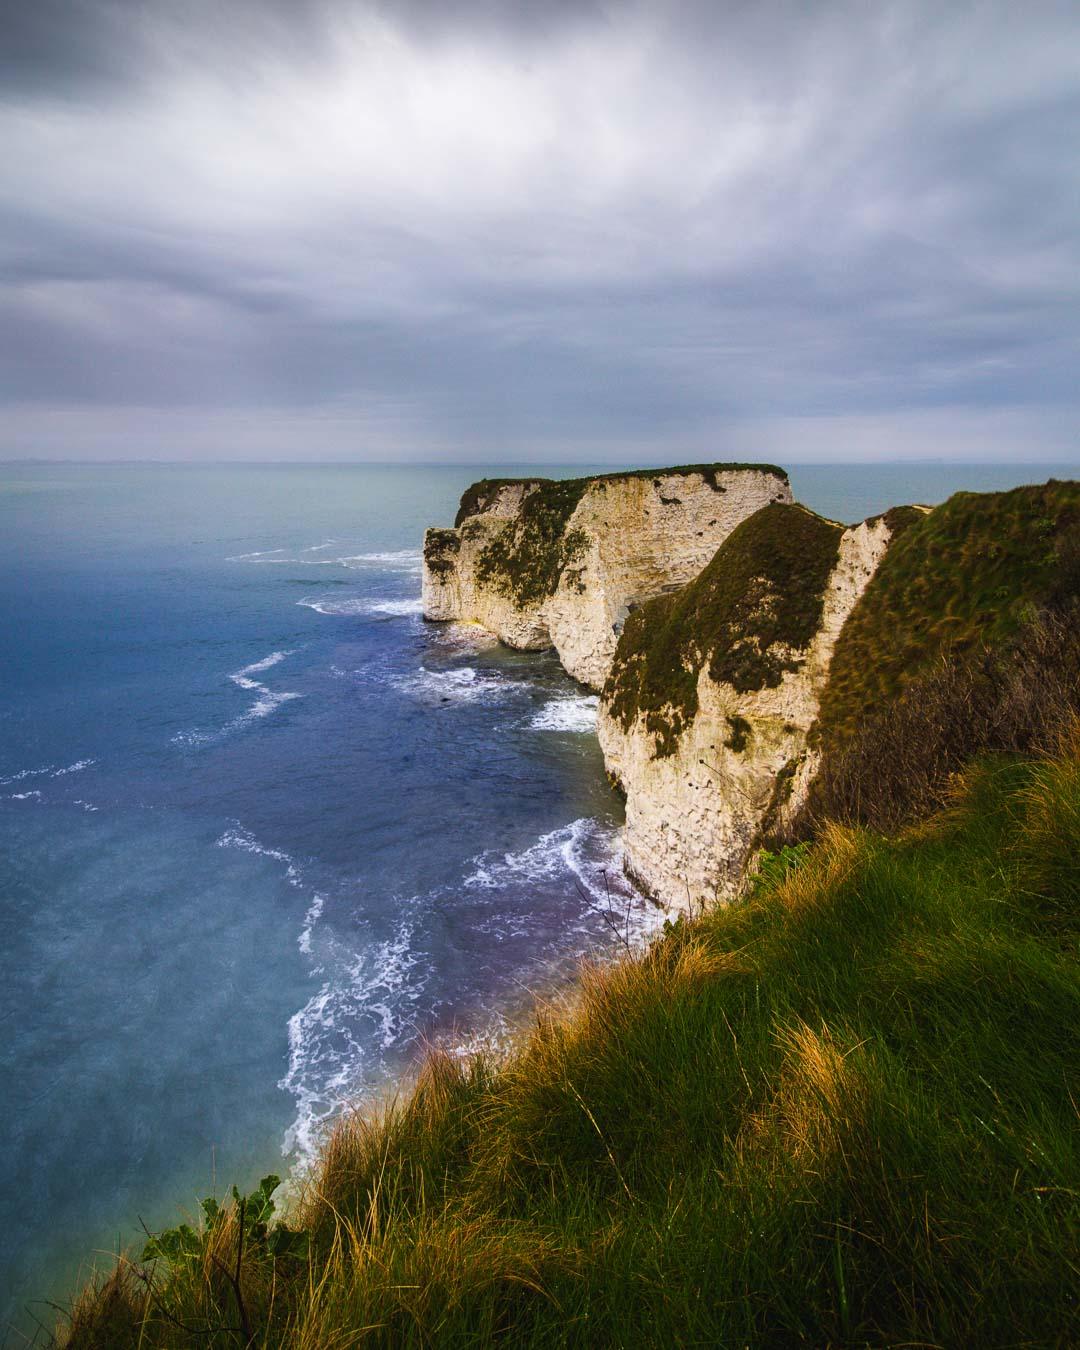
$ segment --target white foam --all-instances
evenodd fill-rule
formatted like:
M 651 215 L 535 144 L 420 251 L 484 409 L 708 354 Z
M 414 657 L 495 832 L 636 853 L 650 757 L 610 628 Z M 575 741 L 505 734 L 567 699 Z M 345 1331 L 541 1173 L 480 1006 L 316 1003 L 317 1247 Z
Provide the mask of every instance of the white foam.
M 413 548 L 393 551 L 372 552 L 343 556 L 338 561 L 345 566 L 367 567 L 373 566 L 389 570 L 403 571 L 413 573 L 419 573 L 421 569 L 422 557 L 421 551 Z
M 617 923 L 619 937 L 632 945 L 644 943 L 662 927 L 669 914 L 639 894 L 626 878 L 623 867 L 620 833 L 615 827 L 592 818 L 580 818 L 543 836 L 534 844 L 518 853 L 489 851 L 474 858 L 475 871 L 463 882 L 467 888 L 489 890 L 549 881 L 570 875 L 587 907 L 587 913 L 601 916 L 614 929 Z M 592 938 L 592 929 L 582 930 L 582 936 Z
M 293 861 L 290 855 L 282 851 L 264 846 L 257 841 L 251 832 L 238 823 L 224 832 L 216 842 L 216 846 L 222 848 L 233 848 L 260 856 L 264 856 L 283 863 L 291 865 Z
M 8 794 L 8 799 L 15 801 L 35 800 L 40 801 L 43 793 L 39 790 L 29 790 L 24 792 Z
M 99 810 L 98 807 L 82 799 L 76 799 L 73 804 L 80 807 L 87 812 L 95 812 Z
M 71 765 L 56 770 L 52 776 L 57 777 L 65 776 L 74 773 L 80 772 L 97 762 L 91 758 L 77 761 Z
M 396 678 L 390 682 L 401 691 L 423 699 L 443 702 L 462 703 L 498 701 L 526 687 L 518 682 L 505 679 L 496 673 L 467 666 L 443 671 L 435 671 L 424 668 L 410 675 Z
M 259 673 L 271 668 L 293 653 L 289 651 L 275 651 L 268 656 L 243 668 L 239 671 L 232 674 L 228 677 L 242 688 L 249 689 L 264 687 L 259 683 L 250 678 L 252 674 Z
M 276 861 L 286 865 L 285 877 L 290 885 L 301 889 L 303 882 L 301 870 L 293 858 L 285 851 L 262 845 L 249 830 L 237 823 L 222 834 L 216 842 L 217 847 L 232 848 Z M 302 928 L 297 940 L 301 952 L 310 955 L 313 929 L 322 914 L 326 897 L 315 892 L 304 916 Z
M 499 646 L 499 639 L 491 631 L 478 624 L 469 622 L 448 622 L 431 625 L 426 632 L 427 641 L 433 646 L 468 652 L 477 652 Z
M 171 738 L 174 744 L 195 747 L 216 742 L 229 733 L 252 721 L 266 717 L 286 702 L 303 697 L 300 693 L 289 691 L 274 691 L 251 677 L 269 669 L 293 654 L 293 650 L 277 651 L 227 676 L 233 683 L 246 691 L 258 691 L 258 696 L 252 705 L 242 714 L 234 718 L 223 727 L 213 732 L 195 731 L 178 733 Z
M 276 554 L 282 553 L 286 550 L 283 548 L 278 548 L 273 550 L 259 551 L 244 553 L 226 558 L 226 561 L 249 561 L 267 557 Z
M 418 597 L 407 599 L 372 599 L 350 598 L 337 600 L 305 598 L 296 602 L 298 605 L 310 608 L 323 615 L 341 617 L 365 615 L 410 616 L 422 613 L 422 600 Z
M 555 698 L 549 702 L 533 716 L 528 726 L 535 730 L 582 733 L 595 731 L 600 697 L 596 695 L 575 695 Z
M 411 1013 L 426 981 L 413 976 L 421 957 L 412 947 L 412 926 L 404 921 L 391 938 L 370 944 L 358 953 L 334 952 L 336 971 L 288 1022 L 289 1066 L 278 1086 L 294 1096 L 297 1113 L 282 1142 L 283 1155 L 296 1154 L 301 1169 L 314 1159 L 323 1125 L 357 1096 L 372 1047 L 385 1051 L 401 1043 L 412 1030 Z
M 340 567 L 352 569 L 376 568 L 384 570 L 420 574 L 423 557 L 418 549 L 409 549 L 369 552 L 314 559 L 306 555 L 325 552 L 341 546 L 338 540 L 331 541 L 303 548 L 288 554 L 285 548 L 250 552 L 229 557 L 226 561 L 268 565 L 293 566 Z
M 274 651 L 268 656 L 231 674 L 229 679 L 243 689 L 249 691 L 258 691 L 257 699 L 246 712 L 228 724 L 225 730 L 231 730 L 247 722 L 267 716 L 284 703 L 302 697 L 299 693 L 288 691 L 272 691 L 267 686 L 251 677 L 271 668 L 294 653 L 290 651 Z
M 305 954 L 311 954 L 311 945 L 314 926 L 322 914 L 326 897 L 316 893 L 304 917 L 304 925 L 297 939 L 299 950 Z
M 506 1017 L 497 1012 L 493 1012 L 488 1015 L 487 1025 L 464 1035 L 458 1033 L 438 1039 L 437 1044 L 441 1050 L 458 1059 L 470 1059 L 479 1054 L 499 1058 L 505 1056 L 512 1046 L 514 1039 L 514 1028 Z
M 77 761 L 70 765 L 62 767 L 51 765 L 29 769 L 23 769 L 12 775 L 0 779 L 0 786 L 7 786 L 24 780 L 31 777 L 42 777 L 57 778 L 82 771 L 96 763 L 96 760 L 89 758 Z
M 397 600 L 380 600 L 371 602 L 371 612 L 395 616 L 417 615 L 422 613 L 422 601 L 420 597 Z
M 365 941 L 358 952 L 335 935 L 333 926 L 321 926 L 314 944 L 311 931 L 323 913 L 322 896 L 314 896 L 297 943 L 305 954 L 318 950 L 320 987 L 288 1021 L 289 1068 L 278 1085 L 295 1099 L 296 1115 L 283 1140 L 282 1152 L 294 1158 L 297 1173 L 302 1173 L 316 1155 L 326 1124 L 386 1077 L 432 1011 L 423 1001 L 433 967 L 414 928 L 431 903 L 462 891 L 460 883 L 410 900 L 410 917 L 400 919 L 390 937 Z M 643 944 L 664 922 L 666 915 L 641 897 L 623 877 L 618 829 L 611 823 L 583 817 L 546 834 L 521 852 L 489 851 L 473 860 L 473 870 L 464 883 L 465 890 L 490 892 L 490 898 L 472 897 L 481 929 L 494 935 L 506 931 L 507 908 L 500 891 L 520 901 L 542 883 L 562 889 L 571 881 L 582 900 L 550 954 L 553 972 L 564 974 L 575 957 L 596 952 L 606 924 L 610 933 L 603 945 L 610 951 Z M 481 1050 L 498 1054 L 510 1043 L 513 1028 L 499 1009 L 480 1008 L 464 1032 L 451 1031 L 437 1039 L 449 1052 L 464 1057 Z M 491 909 L 493 927 L 487 927 L 483 911 Z M 527 926 L 514 931 L 516 936 L 532 936 Z

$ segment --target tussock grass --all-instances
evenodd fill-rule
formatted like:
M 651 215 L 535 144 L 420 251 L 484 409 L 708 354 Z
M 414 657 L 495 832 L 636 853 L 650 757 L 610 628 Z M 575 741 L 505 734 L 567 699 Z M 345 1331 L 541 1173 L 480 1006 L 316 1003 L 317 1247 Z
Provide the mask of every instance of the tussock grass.
M 251 1252 L 239 1277 L 254 1345 L 295 1347 L 856 1345 L 1061 1346 L 1080 1344 L 1080 963 L 1080 728 L 1071 723 L 1054 753 L 1039 761 L 1001 756 L 972 765 L 954 782 L 947 809 L 902 836 L 887 838 L 857 827 L 829 826 L 796 869 L 759 885 L 743 902 L 673 926 L 642 956 L 586 970 L 572 1007 L 542 1010 L 505 1062 L 432 1055 L 412 1092 L 374 1116 L 353 1115 L 339 1123 L 292 1221 L 311 1233 L 311 1259 L 290 1266 Z M 152 1274 L 126 1263 L 75 1306 L 67 1346 L 241 1345 L 235 1291 L 220 1270 L 236 1258 L 236 1226 L 223 1225 L 206 1258 Z
M 793 837 L 813 832 L 815 819 L 843 820 L 890 832 L 928 816 L 948 803 L 954 775 L 976 756 L 992 752 L 1044 752 L 1080 709 L 1080 596 L 1073 594 L 1029 615 L 1007 639 L 963 652 L 940 652 L 929 669 L 911 679 L 902 696 L 868 717 L 851 737 L 822 745 L 822 762 L 805 807 L 790 833 Z
M 1080 482 L 1052 480 L 997 493 L 960 492 L 915 521 L 908 518 L 845 624 L 833 655 L 827 688 L 823 693 L 818 735 L 827 753 L 837 753 L 889 704 L 903 695 L 913 680 L 929 671 L 942 654 L 954 655 L 995 647 L 1014 634 L 1032 610 L 1080 594 Z

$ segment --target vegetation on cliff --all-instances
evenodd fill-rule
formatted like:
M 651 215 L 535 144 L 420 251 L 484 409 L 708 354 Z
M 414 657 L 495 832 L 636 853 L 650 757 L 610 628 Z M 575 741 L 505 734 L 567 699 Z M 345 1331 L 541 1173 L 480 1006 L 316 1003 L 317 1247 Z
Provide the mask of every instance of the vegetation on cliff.
M 837 559 L 843 527 L 794 504 L 772 503 L 742 522 L 728 537 L 698 578 L 677 592 L 650 601 L 627 617 L 603 696 L 613 717 L 627 730 L 640 714 L 655 741 L 657 757 L 674 753 L 680 735 L 696 714 L 698 675 L 705 666 L 714 680 L 727 682 L 741 693 L 779 685 L 784 673 L 798 669 L 820 625 L 825 586 Z
M 573 479 L 568 478 L 555 480 L 530 477 L 481 479 L 470 485 L 461 497 L 454 527 L 460 527 L 468 517 L 487 510 L 501 488 L 509 486 L 541 486 L 552 483 L 577 483 L 583 488 L 592 483 L 606 483 L 628 479 L 658 479 L 674 476 L 701 476 L 715 491 L 725 491 L 718 478 L 722 473 L 747 470 L 770 474 L 785 484 L 789 482 L 787 471 L 778 466 L 764 463 L 717 462 L 714 463 L 628 470 Z
M 573 1009 L 542 1012 L 514 1054 L 502 1062 L 432 1057 L 411 1096 L 376 1117 L 346 1117 L 332 1137 L 302 1204 L 291 1213 L 287 1257 L 271 1251 L 268 1238 L 239 1242 L 247 1220 L 235 1203 L 203 1230 L 192 1254 L 128 1264 L 83 1297 L 63 1338 L 67 1346 L 289 1346 L 830 1345 L 1063 1345 L 1080 1343 L 1075 1277 L 1080 1227 L 1080 961 L 1080 729 L 1071 722 L 1055 755 L 1037 762 L 1002 756 L 967 769 L 946 812 L 900 839 L 831 826 L 792 869 L 776 859 L 746 901 L 673 926 L 648 952 L 587 973 Z
M 475 574 L 478 582 L 512 598 L 523 609 L 534 605 L 554 594 L 564 569 L 578 559 L 588 544 L 583 531 L 566 528 L 588 485 L 589 479 L 545 480 L 525 497 L 516 516 L 502 527 L 481 551 L 477 559 Z
M 1065 721 L 1080 710 L 1080 604 L 1074 602 L 1040 608 L 995 646 L 981 641 L 974 649 L 941 653 L 926 671 L 912 677 L 901 696 L 865 718 L 852 735 L 835 745 L 825 742 L 819 769 L 802 812 L 784 833 L 787 839 L 812 836 L 816 821 L 829 820 L 892 831 L 930 815 L 950 798 L 953 776 L 974 756 L 991 752 L 1037 752 L 1053 742 Z
M 959 493 L 909 525 L 893 543 L 842 630 L 832 660 L 828 685 L 823 695 L 818 732 L 821 742 L 838 748 L 865 719 L 902 694 L 908 683 L 947 651 L 955 653 L 998 642 L 1013 633 L 1033 608 L 1064 592 L 1075 593 L 1080 575 L 1080 483 L 1052 481 L 999 493 Z
M 812 816 L 890 829 L 935 810 L 948 792 L 949 777 L 974 755 L 991 750 L 1022 751 L 1045 746 L 1080 700 L 1080 483 L 1055 481 L 996 494 L 960 493 L 922 517 L 905 523 L 843 628 L 836 647 L 814 737 L 823 755 L 804 821 L 804 829 Z
M 423 549 L 424 562 L 429 572 L 440 578 L 444 578 L 455 569 L 455 560 L 461 546 L 461 536 L 456 529 L 445 529 L 429 528 L 425 535 Z
M 786 474 L 776 466 L 743 464 L 715 464 L 641 470 L 568 479 L 488 479 L 472 484 L 462 497 L 455 525 L 468 529 L 469 517 L 486 510 L 502 487 L 521 484 L 528 489 L 515 516 L 497 531 L 478 556 L 475 576 L 480 583 L 508 597 L 524 609 L 538 604 L 554 594 L 564 571 L 580 558 L 589 544 L 585 532 L 566 528 L 587 489 L 626 479 L 650 479 L 659 484 L 665 477 L 694 475 L 703 478 L 715 492 L 727 491 L 719 477 L 727 471 L 750 469 L 774 475 L 786 483 Z

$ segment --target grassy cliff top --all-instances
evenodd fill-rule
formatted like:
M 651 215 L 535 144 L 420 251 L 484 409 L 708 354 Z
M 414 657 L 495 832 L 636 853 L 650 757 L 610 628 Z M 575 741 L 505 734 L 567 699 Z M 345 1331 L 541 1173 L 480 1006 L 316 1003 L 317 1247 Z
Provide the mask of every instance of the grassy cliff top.
M 827 520 L 796 504 L 771 503 L 741 523 L 726 539 L 699 577 L 676 593 L 654 599 L 628 615 L 603 696 L 611 712 L 626 729 L 643 712 L 658 755 L 672 754 L 682 731 L 697 711 L 697 675 L 706 665 L 713 680 L 729 682 L 739 693 L 778 685 L 785 672 L 797 669 L 819 626 L 826 582 L 836 562 L 843 526 Z
M 654 479 L 674 475 L 700 475 L 715 488 L 718 473 L 748 470 L 771 474 L 786 483 L 788 479 L 787 471 L 777 466 L 763 463 L 730 462 L 638 469 L 566 479 L 551 479 L 531 477 L 484 478 L 470 485 L 462 496 L 455 522 L 457 528 L 469 517 L 485 510 L 497 491 L 506 486 L 525 484 L 533 485 L 572 484 L 578 487 L 578 501 L 586 486 L 592 483 L 602 483 L 634 478 Z
M 822 743 L 833 751 L 883 705 L 901 695 L 908 681 L 928 669 L 941 654 L 996 643 L 1014 631 L 1030 609 L 1066 592 L 1076 594 L 1080 577 L 1080 483 L 1052 481 L 999 493 L 959 493 L 926 514 L 908 518 L 842 630 L 832 661 L 829 682 L 823 696 L 818 731 Z
M 267 1227 L 263 1200 L 210 1209 L 204 1224 L 158 1246 L 170 1253 L 151 1267 L 121 1263 L 112 1279 L 86 1294 L 61 1342 L 70 1350 L 195 1346 L 346 1347 L 795 1346 L 1063 1346 L 1080 1344 L 1075 1262 L 1080 1224 L 1080 960 L 1080 736 L 1049 761 L 987 763 L 967 773 L 950 813 L 905 840 L 834 828 L 799 860 L 774 857 L 748 900 L 675 925 L 644 954 L 586 974 L 575 1007 L 561 1013 L 546 1006 L 506 1060 L 432 1057 L 413 1092 L 377 1116 L 345 1115 L 285 1233 Z

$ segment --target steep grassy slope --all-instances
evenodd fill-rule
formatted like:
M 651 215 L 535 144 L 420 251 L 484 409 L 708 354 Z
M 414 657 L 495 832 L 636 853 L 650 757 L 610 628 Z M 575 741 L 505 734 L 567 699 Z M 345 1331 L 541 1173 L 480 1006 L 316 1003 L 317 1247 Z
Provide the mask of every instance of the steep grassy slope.
M 1046 745 L 1072 711 L 1080 710 L 1080 484 L 1053 482 L 995 494 L 958 494 L 923 517 L 907 520 L 840 633 L 813 738 L 823 755 L 798 831 L 813 830 L 815 820 L 832 819 L 890 830 L 934 811 L 948 794 L 950 777 L 974 755 L 990 751 L 1028 751 Z
M 572 1011 L 544 1011 L 509 1061 L 431 1059 L 413 1095 L 377 1120 L 349 1119 L 337 1130 L 295 1222 L 309 1233 L 310 1256 L 273 1256 L 266 1235 L 251 1237 L 239 1255 L 235 1209 L 182 1254 L 147 1273 L 128 1265 L 77 1308 L 70 1346 L 255 1345 L 319 1348 L 342 1346 L 1069 1345 L 1080 1343 L 1077 1272 L 1080 1249 L 1080 858 L 1080 729 L 1073 725 L 1059 755 L 1038 762 L 1001 758 L 968 769 L 949 812 L 899 840 L 831 827 L 791 871 L 776 861 L 748 900 L 674 927 L 646 954 L 588 974 Z
M 944 651 L 961 652 L 982 644 L 994 645 L 1014 632 L 1032 608 L 1066 592 L 1075 594 L 1080 573 L 1080 483 L 1052 481 L 1001 493 L 959 493 L 907 527 L 895 541 L 845 625 L 833 655 L 828 686 L 822 698 L 819 732 L 822 743 L 838 749 L 874 713 L 901 693 L 912 679 L 929 668 Z

